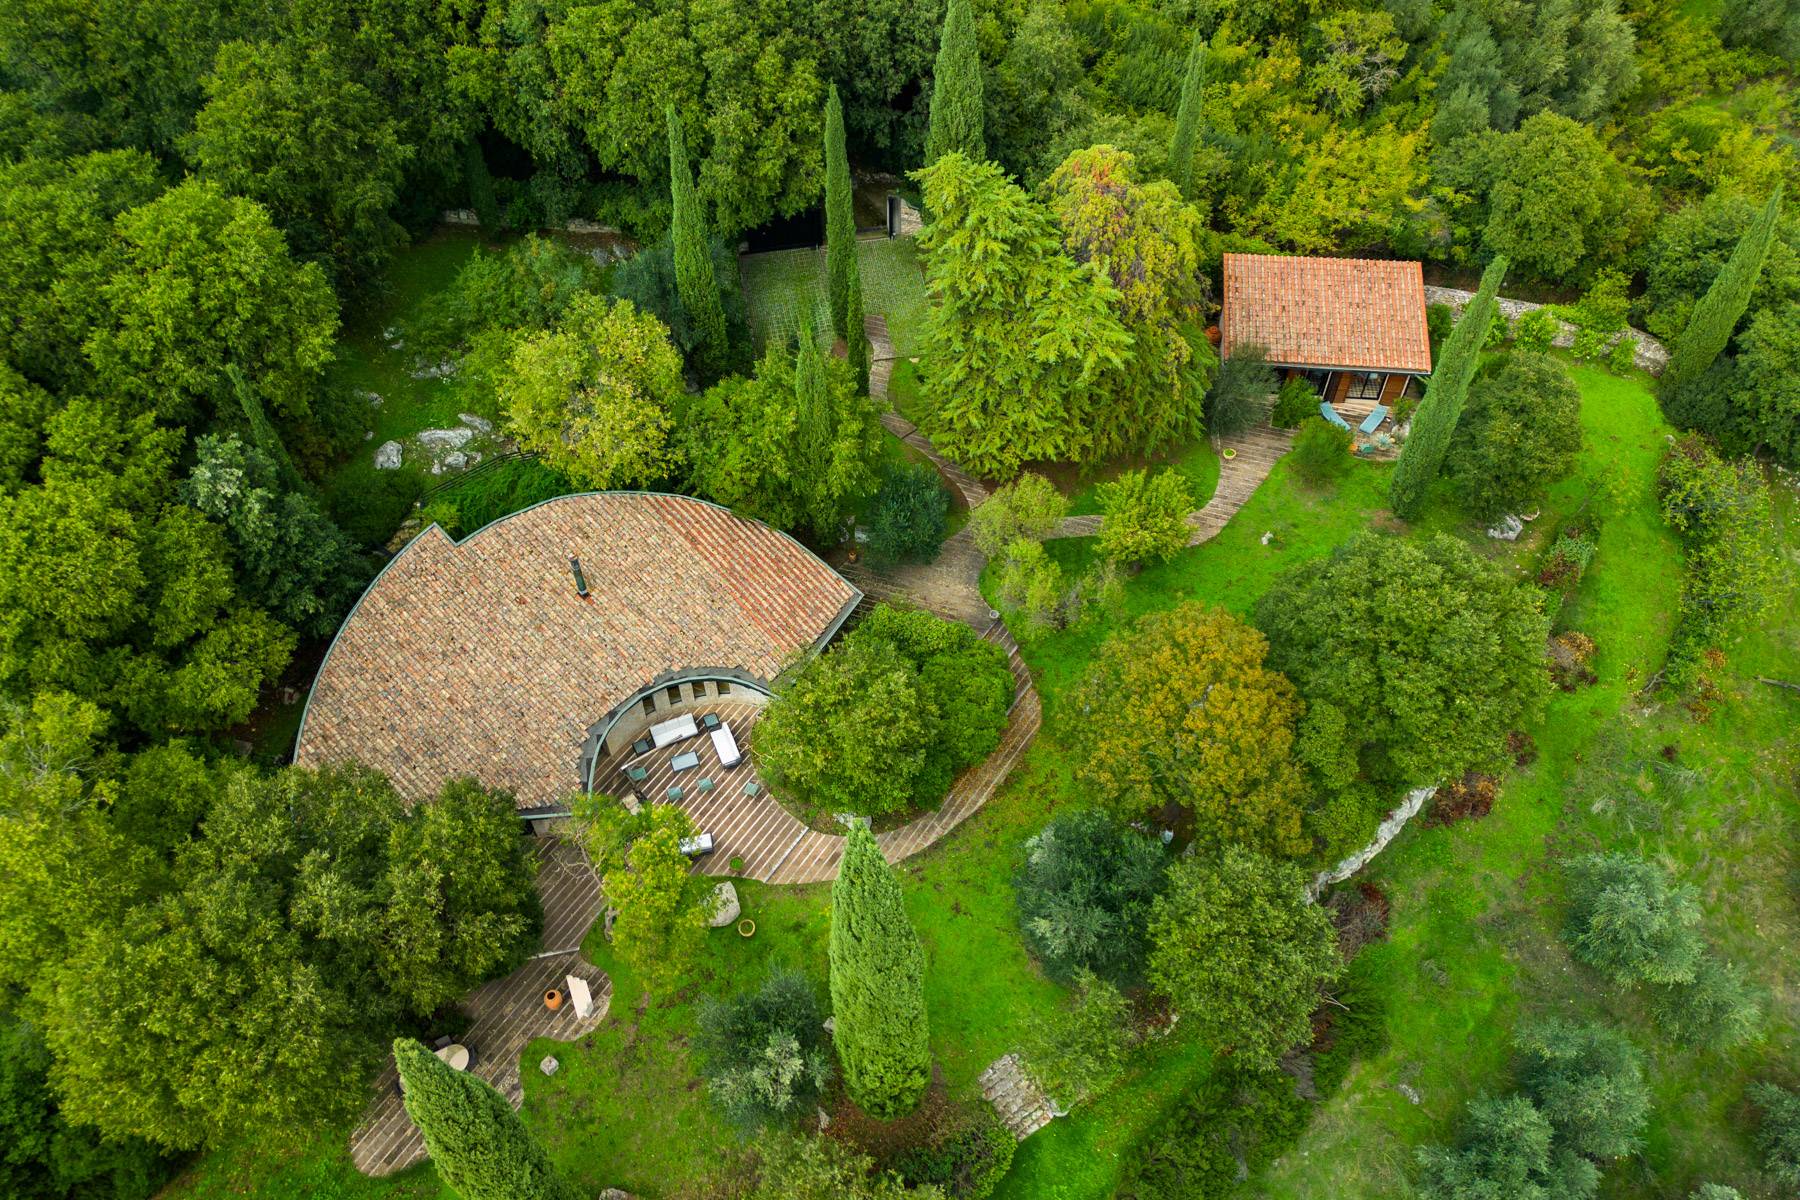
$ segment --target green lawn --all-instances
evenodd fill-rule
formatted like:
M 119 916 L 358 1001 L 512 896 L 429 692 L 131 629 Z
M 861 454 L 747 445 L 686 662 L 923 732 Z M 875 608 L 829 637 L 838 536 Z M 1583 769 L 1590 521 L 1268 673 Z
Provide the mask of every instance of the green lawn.
M 788 338 L 797 330 L 801 314 L 810 308 L 814 329 L 822 338 L 829 325 L 826 294 L 825 257 L 822 249 L 801 249 L 742 256 L 740 260 L 740 278 L 752 330 L 760 348 L 772 338 Z M 856 246 L 866 313 L 885 315 L 896 354 L 904 358 L 917 354 L 927 308 L 924 280 L 915 241 L 910 238 L 860 240 Z
M 1644 1154 L 1609 1170 L 1606 1195 L 1674 1199 L 1707 1177 L 1737 1184 L 1751 1200 L 1776 1195 L 1754 1177 L 1741 1088 L 1763 1064 L 1794 1064 L 1798 984 L 1791 956 L 1768 953 L 1800 937 L 1793 896 L 1797 704 L 1791 694 L 1745 682 L 1748 673 L 1800 679 L 1800 629 L 1775 621 L 1734 651 L 1720 710 L 1702 725 L 1681 710 L 1640 707 L 1632 693 L 1660 662 L 1679 584 L 1679 551 L 1656 515 L 1650 486 L 1667 432 L 1643 384 L 1578 366 L 1588 444 L 1581 474 L 1561 485 L 1522 544 L 1491 543 L 1457 514 L 1447 490 L 1414 531 L 1450 530 L 1502 563 L 1532 562 L 1551 526 L 1586 500 L 1604 463 L 1619 462 L 1634 489 L 1625 511 L 1604 525 L 1598 558 L 1560 621 L 1597 639 L 1600 685 L 1557 697 L 1534 734 L 1541 757 L 1510 780 L 1490 817 L 1446 828 L 1408 830 L 1369 872 L 1394 901 L 1390 940 L 1368 950 L 1368 965 L 1390 996 L 1391 1049 L 1353 1068 L 1345 1085 L 1321 1105 L 1302 1142 L 1244 1189 L 1248 1195 L 1301 1198 L 1406 1196 L 1413 1148 L 1449 1136 L 1468 1096 L 1507 1089 L 1508 1033 L 1525 1011 L 1607 1014 L 1647 1050 L 1658 1103 Z M 1332 490 L 1312 492 L 1283 463 L 1220 537 L 1128 580 L 1124 603 L 1093 628 L 1057 634 L 1027 649 L 1045 701 L 1045 728 L 1000 794 L 942 844 L 902 865 L 909 910 L 928 952 L 927 998 L 934 1052 L 949 1087 L 966 1097 L 985 1064 L 1020 1045 L 1063 995 L 1031 963 L 1017 934 L 1010 882 L 1024 841 L 1059 806 L 1077 801 L 1059 701 L 1104 635 L 1142 614 L 1196 598 L 1244 613 L 1281 570 L 1322 554 L 1368 525 L 1403 530 L 1384 510 L 1388 466 L 1361 462 Z M 691 1180 L 736 1139 L 710 1111 L 687 1052 L 695 1002 L 708 993 L 753 988 L 772 964 L 797 966 L 823 987 L 829 889 L 738 885 L 757 936 L 712 933 L 704 961 L 670 998 L 648 1004 L 596 935 L 587 952 L 614 975 L 618 989 L 607 1022 L 576 1046 L 530 1046 L 527 1063 L 553 1051 L 565 1065 L 552 1079 L 527 1071 L 525 1118 L 586 1192 L 617 1185 L 655 1197 Z M 1755 972 L 1772 993 L 1768 1040 L 1730 1055 L 1690 1054 L 1662 1045 L 1633 997 L 1610 993 L 1561 951 L 1555 855 L 1595 845 L 1626 845 L 1663 857 L 1704 890 L 1714 945 Z M 1002 1200 L 1103 1200 L 1114 1192 L 1143 1135 L 1211 1066 L 1207 1049 L 1179 1035 L 1141 1055 L 1123 1086 L 1027 1140 L 997 1195 Z M 363 1181 L 350 1167 L 341 1130 L 299 1151 L 244 1146 L 210 1155 L 168 1194 L 186 1197 L 436 1197 L 445 1194 L 428 1165 L 388 1181 Z M 1093 553 L 1090 539 L 1051 542 L 1052 553 L 1076 566 Z M 1783 498 L 1786 546 L 1795 546 L 1793 495 Z M 1695 777 L 1662 768 L 1664 744 Z M 1396 1088 L 1404 1082 L 1423 1096 L 1415 1107 Z

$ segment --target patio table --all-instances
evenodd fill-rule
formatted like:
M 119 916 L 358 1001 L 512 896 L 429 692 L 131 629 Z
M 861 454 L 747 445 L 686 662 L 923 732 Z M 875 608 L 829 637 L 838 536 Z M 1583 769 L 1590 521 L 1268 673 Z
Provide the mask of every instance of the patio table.
M 675 756 L 671 761 L 671 768 L 675 771 L 681 771 L 697 767 L 700 761 L 697 753 L 689 751 Z
M 462 1072 L 468 1068 L 470 1055 L 466 1046 L 454 1043 L 436 1050 L 436 1056 L 453 1070 Z

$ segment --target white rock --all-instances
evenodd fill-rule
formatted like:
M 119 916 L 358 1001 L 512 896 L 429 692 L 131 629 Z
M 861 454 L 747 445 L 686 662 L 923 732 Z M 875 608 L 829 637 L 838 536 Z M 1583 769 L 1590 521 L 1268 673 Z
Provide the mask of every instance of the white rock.
M 487 434 L 493 431 L 493 423 L 477 415 L 469 413 L 459 413 L 459 420 L 473 431 L 480 434 Z
M 403 447 L 399 441 L 391 440 L 385 442 L 375 450 L 374 467 L 379 470 L 386 470 L 397 469 L 402 465 L 403 455 Z
M 416 435 L 416 441 L 428 450 L 450 450 L 463 448 L 474 435 L 475 430 L 465 427 L 441 429 L 427 429 Z
M 1524 528 L 1524 524 L 1517 516 L 1507 515 L 1497 524 L 1487 529 L 1487 536 L 1493 539 L 1510 541 L 1517 540 Z
M 374 430 L 365 431 L 364 439 L 365 441 L 372 440 L 374 436 Z
M 457 362 L 445 360 L 434 364 L 427 364 L 418 366 L 410 372 L 412 378 L 421 380 L 446 378 L 456 375 L 458 368 Z
M 1396 1089 L 1408 1100 L 1414 1105 L 1418 1105 L 1423 1101 L 1416 1089 L 1405 1083 L 1400 1083 L 1395 1085 Z
M 540 1070 L 546 1076 L 552 1075 L 559 1069 L 560 1065 L 559 1061 L 553 1056 L 547 1056 L 540 1062 Z
M 434 465 L 434 474 L 444 470 L 458 471 L 466 468 L 469 464 L 469 456 L 461 451 L 453 451 L 445 456 L 440 463 Z
M 719 883 L 714 889 L 714 911 L 709 923 L 712 928 L 724 928 L 736 922 L 741 914 L 741 906 L 734 886 L 730 881 Z
M 1273 538 L 1273 534 L 1272 531 L 1267 531 L 1261 536 L 1260 541 L 1263 546 L 1269 545 Z

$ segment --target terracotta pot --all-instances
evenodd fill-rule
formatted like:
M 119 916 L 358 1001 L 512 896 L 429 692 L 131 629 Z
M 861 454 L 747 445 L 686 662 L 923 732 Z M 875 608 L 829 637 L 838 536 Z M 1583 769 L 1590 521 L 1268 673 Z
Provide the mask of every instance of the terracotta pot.
M 547 1009 L 553 1011 L 559 1009 L 563 1002 L 563 997 L 560 990 L 552 988 L 546 991 L 544 995 L 544 1003 Z
M 756 927 L 754 920 L 746 918 L 739 921 L 737 927 L 738 931 L 742 937 L 749 938 L 754 934 Z

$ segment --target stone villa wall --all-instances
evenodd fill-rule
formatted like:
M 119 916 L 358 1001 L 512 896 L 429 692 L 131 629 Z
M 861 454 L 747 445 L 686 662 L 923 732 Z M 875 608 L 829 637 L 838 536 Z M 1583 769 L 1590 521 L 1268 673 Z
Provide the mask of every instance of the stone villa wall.
M 1635 366 L 1651 374 L 1660 376 L 1668 361 L 1669 353 L 1662 343 L 1641 330 L 1629 328 L 1607 341 L 1608 347 L 1625 335 L 1636 338 Z M 1475 294 L 1471 291 L 1427 285 L 1424 289 L 1427 304 L 1445 304 L 1460 313 Z M 1500 297 L 1496 299 L 1498 308 L 1511 326 L 1521 315 L 1546 306 L 1538 303 Z M 1572 345 L 1577 331 L 1573 324 L 1561 320 L 1559 333 L 1552 344 L 1563 349 Z

